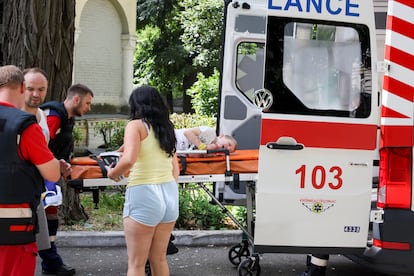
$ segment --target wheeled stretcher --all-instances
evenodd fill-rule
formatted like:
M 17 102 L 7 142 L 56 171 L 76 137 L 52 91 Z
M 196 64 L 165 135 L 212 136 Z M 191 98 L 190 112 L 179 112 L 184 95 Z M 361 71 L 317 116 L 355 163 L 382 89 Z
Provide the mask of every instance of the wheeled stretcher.
M 179 160 L 180 170 L 179 183 L 200 182 L 231 181 L 255 180 L 257 176 L 258 162 L 258 150 L 239 150 L 230 154 L 224 150 L 221 154 L 213 156 L 201 157 L 192 157 L 193 154 L 200 154 L 213 153 L 209 151 L 196 150 L 198 151 L 179 152 Z M 127 179 L 124 179 L 119 182 L 115 182 L 107 178 L 105 166 L 109 166 L 112 162 L 116 162 L 117 157 L 114 152 L 109 154 L 101 154 L 98 156 L 93 155 L 82 157 L 76 157 L 71 159 L 72 170 L 71 179 L 69 183 L 72 188 L 81 189 L 91 187 L 122 185 L 126 185 Z
M 228 256 L 230 261 L 233 265 L 239 265 L 242 260 L 250 255 L 249 247 L 254 243 L 253 238 L 254 220 L 253 216 L 255 203 L 255 192 L 256 182 L 258 178 L 258 150 L 238 150 L 230 154 L 227 150 L 210 151 L 204 150 L 178 152 L 179 159 L 180 173 L 178 181 L 179 184 L 190 183 L 195 183 L 199 185 L 222 210 L 244 233 L 242 242 L 230 248 Z M 78 192 L 92 192 L 95 208 L 98 208 L 99 198 L 99 192 L 103 190 L 108 186 L 127 185 L 127 175 L 121 181 L 116 182 L 108 178 L 106 174 L 106 167 L 117 161 L 120 156 L 116 153 L 104 153 L 97 156 L 93 155 L 89 156 L 73 158 L 71 161 L 72 169 L 71 179 L 67 183 L 68 186 L 73 188 Z M 245 200 L 247 227 L 241 224 L 224 205 L 226 200 L 226 194 L 221 192 L 215 193 L 206 186 L 207 183 L 213 183 L 214 188 L 218 182 L 227 188 L 231 186 L 234 189 L 239 189 L 243 184 L 243 193 Z M 206 157 L 194 157 L 194 154 L 198 154 L 209 155 Z
M 205 186 L 205 183 L 218 183 L 238 189 L 243 185 L 243 194 L 246 198 L 246 204 L 248 215 L 247 221 L 252 221 L 253 213 L 253 199 L 255 184 L 257 179 L 258 161 L 258 150 L 238 150 L 230 154 L 227 150 L 210 151 L 204 150 L 194 150 L 178 152 L 180 171 L 178 183 L 196 183 L 205 190 L 215 203 L 222 208 L 225 213 L 251 238 L 251 222 L 246 230 L 223 205 L 226 195 L 222 193 L 215 194 L 210 189 Z M 66 184 L 78 192 L 92 192 L 96 209 L 99 202 L 99 192 L 103 190 L 108 186 L 127 185 L 127 176 L 118 183 L 108 178 L 106 174 L 106 167 L 117 161 L 119 154 L 115 152 L 109 152 L 96 155 L 71 158 L 72 171 L 71 178 Z M 195 157 L 195 155 L 207 155 L 204 157 Z
M 258 158 L 258 150 L 239 150 L 230 154 L 222 151 L 219 155 L 204 157 L 194 157 L 194 154 L 204 154 L 208 151 L 195 151 L 181 152 L 179 155 L 180 170 L 179 183 L 186 183 L 195 182 L 199 183 L 212 182 L 219 183 L 220 188 L 216 190 L 214 196 L 218 198 L 220 202 L 231 203 L 238 199 L 243 198 L 241 206 L 245 204 L 245 181 L 253 181 L 257 178 Z M 94 193 L 94 200 L 99 200 L 98 193 L 107 186 L 122 185 L 126 185 L 127 178 L 119 182 L 115 182 L 106 177 L 106 171 L 105 167 L 116 161 L 119 156 L 116 152 L 108 152 L 97 155 L 93 155 L 73 158 L 71 161 L 73 172 L 68 185 L 80 192 L 91 191 Z

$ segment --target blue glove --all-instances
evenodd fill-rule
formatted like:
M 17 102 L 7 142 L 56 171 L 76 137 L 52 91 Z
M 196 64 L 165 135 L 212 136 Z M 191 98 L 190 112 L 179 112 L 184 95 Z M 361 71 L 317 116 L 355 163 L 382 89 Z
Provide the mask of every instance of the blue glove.
M 57 189 L 56 191 L 56 185 L 58 185 L 58 182 L 51 182 L 47 180 L 43 181 L 45 182 L 45 186 L 47 191 L 52 191 L 56 193 Z
M 45 180 L 45 184 L 47 191 L 43 193 L 42 194 L 42 199 L 44 204 L 44 208 L 46 208 L 49 206 L 58 206 L 62 204 L 62 196 L 61 189 L 57 182 L 52 182 Z

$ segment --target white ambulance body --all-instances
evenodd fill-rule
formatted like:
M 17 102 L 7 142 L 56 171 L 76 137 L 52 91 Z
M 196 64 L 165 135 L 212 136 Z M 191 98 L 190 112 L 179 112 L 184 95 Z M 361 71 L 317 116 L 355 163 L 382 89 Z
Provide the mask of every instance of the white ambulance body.
M 255 194 L 254 249 L 261 254 L 274 252 L 343 254 L 383 272 L 414 274 L 413 250 L 414 238 L 414 221 L 411 172 L 412 168 L 414 97 L 414 0 L 384 1 L 352 0 L 286 0 L 246 1 L 226 1 L 225 14 L 225 28 L 218 128 L 219 132 L 233 135 L 238 141 L 240 149 L 259 149 L 259 168 Z M 379 153 L 381 156 L 377 206 L 372 206 L 372 192 L 376 185 Z M 398 31 L 384 30 L 388 11 L 388 27 L 397 24 Z M 372 225 L 373 242 L 367 241 Z M 384 93 L 382 86 L 384 72 Z

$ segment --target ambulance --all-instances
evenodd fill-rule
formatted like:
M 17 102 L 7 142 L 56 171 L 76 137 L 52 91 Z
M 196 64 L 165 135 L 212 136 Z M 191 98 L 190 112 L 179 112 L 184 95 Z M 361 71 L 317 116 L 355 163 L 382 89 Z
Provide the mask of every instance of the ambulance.
M 226 1 L 225 3 L 224 37 L 219 100 L 218 132 L 232 135 L 238 140 L 238 149 L 259 149 L 258 181 L 255 188 L 254 251 L 261 253 L 297 253 L 342 254 L 377 271 L 398 275 L 414 275 L 414 217 L 412 183 L 413 158 L 414 72 L 414 0 L 258 0 Z M 242 199 L 243 192 L 230 187 L 221 187 L 220 197 L 222 201 Z M 252 272 L 257 271 L 258 260 L 254 261 Z

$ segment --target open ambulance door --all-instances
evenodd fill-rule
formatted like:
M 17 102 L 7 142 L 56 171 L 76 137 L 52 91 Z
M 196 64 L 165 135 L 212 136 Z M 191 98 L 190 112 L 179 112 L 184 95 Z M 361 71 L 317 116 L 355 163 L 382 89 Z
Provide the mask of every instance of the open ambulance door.
M 261 109 L 257 105 L 261 105 L 266 99 L 257 98 L 257 92 L 263 88 L 264 52 L 266 25 L 266 16 L 267 12 L 265 0 L 259 0 L 247 2 L 230 1 L 225 0 L 225 19 L 222 64 L 220 85 L 220 89 L 218 123 L 218 132 L 224 134 L 232 135 L 238 142 L 238 149 L 258 149 L 260 140 Z
M 378 116 L 378 91 L 373 58 L 376 57 L 374 15 L 371 1 L 275 1 L 269 0 L 265 54 L 264 97 L 271 98 L 270 104 L 262 110 L 258 181 L 256 189 L 256 214 L 254 236 L 255 251 L 260 252 L 321 253 L 339 253 L 346 254 L 361 253 L 367 245 L 370 211 L 374 152 L 376 148 Z

